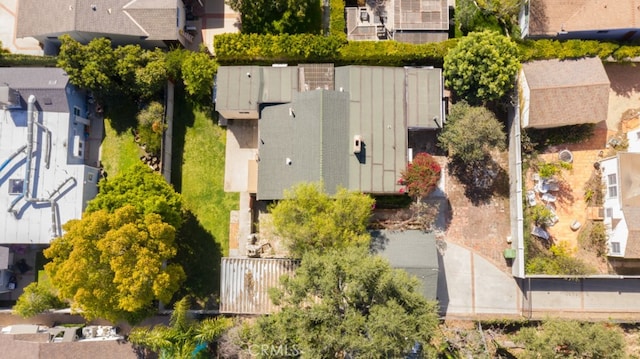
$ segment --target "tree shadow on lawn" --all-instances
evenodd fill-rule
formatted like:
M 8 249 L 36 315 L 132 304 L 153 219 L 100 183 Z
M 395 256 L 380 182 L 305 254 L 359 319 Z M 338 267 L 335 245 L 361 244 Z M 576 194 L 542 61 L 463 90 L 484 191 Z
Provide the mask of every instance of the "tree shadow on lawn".
M 138 106 L 132 99 L 120 93 L 115 93 L 104 98 L 105 104 L 105 117 L 111 119 L 111 125 L 118 134 L 121 134 L 137 127 L 137 120 L 136 116 L 138 111 Z
M 509 196 L 509 175 L 489 154 L 481 160 L 468 164 L 456 158 L 451 159 L 448 165 L 448 169 L 451 174 L 455 176 L 465 189 L 465 196 L 476 206 L 489 203 L 491 199 L 495 194 L 505 198 Z
M 181 298 L 187 295 L 191 295 L 197 298 L 201 299 L 217 297 L 219 293 L 220 261 L 222 257 L 222 249 L 215 239 L 212 234 L 207 231 L 192 212 L 187 211 L 185 215 L 185 221 L 181 228 L 176 236 L 177 240 L 178 252 L 175 258 L 175 262 L 179 263 L 183 268 L 187 277 L 180 290 L 176 294 L 173 298 Z
M 193 104 L 187 100 L 183 84 L 175 84 L 174 107 L 172 154 L 172 163 L 171 182 L 177 192 L 182 192 L 182 168 L 184 157 L 184 153 L 185 139 L 187 128 L 193 126 L 195 120 Z

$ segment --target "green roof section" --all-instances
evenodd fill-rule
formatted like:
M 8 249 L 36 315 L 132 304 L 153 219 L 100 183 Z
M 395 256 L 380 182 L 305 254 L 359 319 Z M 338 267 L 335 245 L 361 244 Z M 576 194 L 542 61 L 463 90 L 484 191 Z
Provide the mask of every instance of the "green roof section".
M 436 300 L 437 295 L 439 263 L 435 235 L 434 233 L 427 233 L 416 230 L 409 230 L 405 231 L 376 231 L 372 232 L 372 246 L 377 253 L 382 257 L 388 260 L 393 268 L 402 269 L 411 275 L 417 277 L 422 284 L 421 288 L 423 296 L 430 300 Z
M 257 199 L 262 200 L 282 199 L 284 190 L 303 182 L 315 182 L 323 180 L 327 191 L 333 195 L 337 187 L 347 187 L 347 168 L 346 164 L 349 144 L 346 134 L 348 129 L 348 94 L 333 91 L 318 90 L 296 93 L 292 103 L 264 107 L 259 126 L 259 154 Z
M 333 193 L 339 187 L 375 194 L 397 193 L 401 188 L 398 181 L 408 162 L 408 130 L 413 129 L 437 129 L 442 126 L 444 109 L 443 102 L 442 71 L 435 68 L 356 66 L 335 67 L 331 64 L 301 64 L 297 66 L 223 66 L 219 68 L 216 84 L 216 109 L 226 119 L 257 119 L 260 139 L 258 146 L 258 171 L 257 200 L 281 200 L 284 190 L 302 182 L 323 181 L 328 192 Z

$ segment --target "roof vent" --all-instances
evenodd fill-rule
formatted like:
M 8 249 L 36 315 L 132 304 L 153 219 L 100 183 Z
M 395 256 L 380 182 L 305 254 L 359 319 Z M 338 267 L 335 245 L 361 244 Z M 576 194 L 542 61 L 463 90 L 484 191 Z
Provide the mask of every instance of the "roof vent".
M 97 5 L 93 4 L 92 3 L 91 8 L 94 12 L 95 11 L 97 10 Z
M 295 113 L 292 107 L 289 107 L 289 116 L 291 117 L 295 117 Z
M 292 163 L 292 162 L 291 158 L 289 158 L 287 157 L 285 161 L 285 162 L 287 165 L 291 165 Z
M 354 154 L 358 154 L 361 153 L 362 147 L 362 136 L 360 135 L 355 135 L 353 139 L 353 152 Z

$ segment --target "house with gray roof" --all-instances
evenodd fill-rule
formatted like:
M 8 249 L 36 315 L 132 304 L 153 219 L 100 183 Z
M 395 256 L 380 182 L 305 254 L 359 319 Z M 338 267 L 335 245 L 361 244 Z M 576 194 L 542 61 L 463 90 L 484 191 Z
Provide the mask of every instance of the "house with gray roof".
M 369 0 L 364 2 L 364 6 L 347 6 L 345 10 L 347 39 L 352 40 L 382 40 L 391 39 L 401 42 L 413 43 L 440 42 L 448 39 L 448 35 L 450 23 L 449 18 L 449 0 Z
M 16 37 L 34 37 L 45 47 L 50 44 L 57 44 L 59 35 L 68 34 L 80 43 L 87 43 L 95 38 L 102 37 L 108 38 L 116 45 L 137 44 L 147 47 L 167 47 L 173 44 L 185 45 L 192 40 L 191 35 L 185 32 L 186 20 L 185 8 L 182 0 L 94 0 L 90 1 L 70 0 L 53 0 L 49 1 L 21 0 L 18 5 Z
M 60 68 L 0 68 L 0 244 L 13 244 L 48 245 L 53 238 L 63 235 L 62 225 L 72 219 L 79 219 L 88 201 L 94 198 L 97 193 L 97 184 L 100 172 L 97 166 L 97 146 L 88 138 L 93 126 L 100 125 L 87 116 L 88 108 L 86 93 L 69 83 L 67 74 Z
M 607 119 L 610 82 L 601 60 L 597 57 L 574 60 L 548 60 L 534 61 L 522 64 L 518 80 L 520 101 L 520 114 L 522 128 L 547 128 L 589 123 L 598 123 Z
M 333 193 L 339 187 L 375 194 L 397 194 L 401 187 L 397 181 L 412 155 L 412 149 L 408 147 L 409 130 L 437 130 L 443 126 L 444 117 L 442 70 L 434 68 L 347 66 L 334 68 L 332 64 L 306 64 L 289 67 L 223 66 L 219 68 L 216 80 L 216 110 L 226 119 L 228 137 L 226 150 L 225 191 L 255 193 L 258 200 L 275 200 L 283 198 L 283 191 L 299 183 L 323 181 L 328 192 Z
M 605 1 L 583 0 L 529 0 L 523 2 L 519 18 L 521 33 L 522 38 L 589 39 L 623 41 L 640 39 L 640 0 L 625 0 Z

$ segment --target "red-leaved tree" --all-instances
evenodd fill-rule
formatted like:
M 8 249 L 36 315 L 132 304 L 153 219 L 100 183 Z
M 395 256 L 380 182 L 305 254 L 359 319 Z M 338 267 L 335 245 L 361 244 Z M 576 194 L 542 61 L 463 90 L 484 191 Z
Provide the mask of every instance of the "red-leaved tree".
M 406 186 L 406 190 L 409 195 L 417 199 L 429 195 L 436 187 L 441 175 L 441 167 L 437 162 L 434 157 L 426 153 L 418 153 L 413 160 L 401 174 L 402 176 L 400 183 Z

